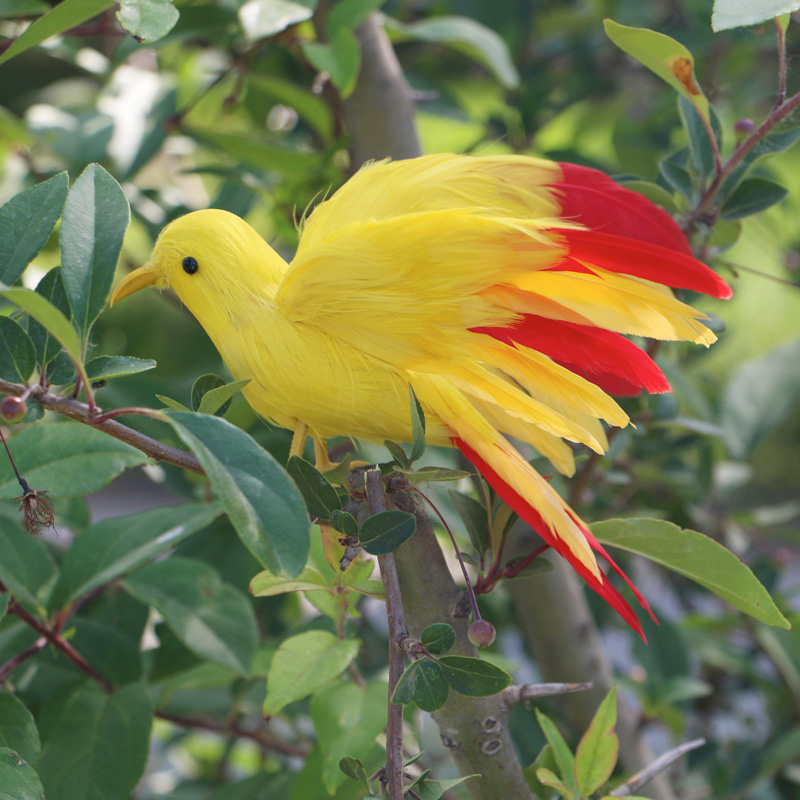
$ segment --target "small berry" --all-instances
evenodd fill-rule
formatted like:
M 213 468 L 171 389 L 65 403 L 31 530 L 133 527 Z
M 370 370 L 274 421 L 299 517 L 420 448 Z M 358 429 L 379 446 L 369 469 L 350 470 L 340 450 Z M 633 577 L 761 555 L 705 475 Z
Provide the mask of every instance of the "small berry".
M 473 645 L 480 647 L 489 647 L 495 641 L 496 635 L 496 630 L 492 624 L 483 619 L 478 619 L 469 626 L 468 633 L 468 638 Z
M 734 127 L 735 132 L 738 136 L 743 137 L 752 133 L 756 128 L 755 122 L 749 118 L 741 118 L 735 122 Z
M 25 416 L 27 409 L 25 401 L 16 396 L 6 396 L 0 403 L 0 415 L 5 421 L 13 423 L 20 422 Z

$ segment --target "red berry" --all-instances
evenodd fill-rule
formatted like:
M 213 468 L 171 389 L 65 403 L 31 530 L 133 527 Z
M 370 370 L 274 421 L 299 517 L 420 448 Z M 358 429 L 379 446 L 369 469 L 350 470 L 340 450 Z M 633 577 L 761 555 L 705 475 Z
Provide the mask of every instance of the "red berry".
M 489 647 L 495 641 L 496 635 L 496 631 L 493 625 L 484 619 L 479 619 L 472 623 L 468 630 L 468 638 L 473 645 L 480 647 Z
M 27 409 L 25 401 L 18 397 L 14 396 L 5 396 L 0 404 L 0 415 L 5 421 L 13 423 L 20 422 L 25 416 Z

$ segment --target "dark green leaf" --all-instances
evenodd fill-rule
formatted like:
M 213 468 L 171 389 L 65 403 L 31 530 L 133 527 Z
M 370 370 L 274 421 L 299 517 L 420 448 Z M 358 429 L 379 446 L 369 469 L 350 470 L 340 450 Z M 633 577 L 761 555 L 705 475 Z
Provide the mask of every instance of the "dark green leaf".
M 106 380 L 136 374 L 152 369 L 157 366 L 156 361 L 149 359 L 144 359 L 127 356 L 99 356 L 86 363 L 86 373 L 91 381 Z
M 389 440 L 385 440 L 384 445 L 388 449 L 394 460 L 401 468 L 411 469 L 411 464 L 409 458 L 402 447 L 398 444 Z
M 357 39 L 352 31 L 346 27 L 340 26 L 330 38 L 329 43 L 313 42 L 307 42 L 301 45 L 303 54 L 316 69 L 329 75 L 332 83 L 336 86 L 343 98 L 347 98 L 352 92 L 355 86 L 361 66 L 361 55 Z
M 124 580 L 124 587 L 140 601 L 154 607 L 162 616 L 165 622 L 185 646 L 201 657 L 230 668 L 244 675 L 248 674 L 258 643 L 257 625 L 251 603 L 242 593 L 230 585 L 222 583 L 217 572 L 209 565 L 198 560 L 174 556 L 141 569 Z
M 333 512 L 341 510 L 341 503 L 337 491 L 314 466 L 298 456 L 293 456 L 288 460 L 287 471 L 298 487 L 305 501 L 309 514 L 313 517 L 324 520 L 329 520 Z
M 769 134 L 759 141 L 748 153 L 737 167 L 733 170 L 724 183 L 720 191 L 720 196 L 724 198 L 728 197 L 750 168 L 762 158 L 786 151 L 800 139 L 800 127 L 792 130 Z
M 174 411 L 183 411 L 192 413 L 192 410 L 178 401 L 160 394 L 156 394 L 155 397 L 160 401 L 168 408 Z
M 63 172 L 24 191 L 12 198 L 0 208 L 0 281 L 7 284 L 13 283 L 45 245 L 61 213 L 67 196 L 68 184 L 67 172 Z
M 795 407 L 800 394 L 800 339 L 774 350 L 759 359 L 747 362 L 738 368 L 723 390 L 721 409 L 721 420 L 724 441 L 731 454 L 736 458 L 743 459 L 748 457 L 759 442 L 785 420 Z
M 92 324 L 104 307 L 109 295 L 124 235 L 130 220 L 130 211 L 127 200 L 116 180 L 99 165 L 93 164 L 87 167 L 72 187 L 65 204 L 60 235 L 63 277 L 75 321 L 83 336 L 87 335 Z
M 305 566 L 309 548 L 309 524 L 302 496 L 292 480 L 268 452 L 259 446 L 249 435 L 219 417 L 188 412 L 170 412 L 167 416 L 177 433 L 196 454 L 241 539 L 261 564 L 276 573 L 283 571 L 290 577 L 296 577 Z
M 46 299 L 50 304 L 61 312 L 67 320 L 71 320 L 71 310 L 64 285 L 61 267 L 57 267 L 49 271 L 39 282 L 35 291 Z M 56 357 L 62 350 L 63 345 L 52 335 L 50 331 L 33 318 L 28 318 L 28 332 L 33 342 L 39 365 L 46 365 Z
M 366 519 L 361 526 L 359 532 L 359 541 L 364 550 L 372 555 L 385 555 L 395 550 L 412 537 L 416 529 L 416 520 L 413 514 L 397 510 L 382 512 Z
M 21 513 L 17 520 L 10 515 L 16 515 L 16 502 L 13 508 L 5 503 L 4 514 L 0 516 L 0 579 L 18 602 L 22 603 L 30 610 L 35 612 L 45 606 L 56 575 L 56 568 L 42 540 L 30 538 L 24 531 L 21 522 Z
M 206 374 L 197 378 L 192 387 L 190 401 L 192 411 L 199 411 L 201 403 L 205 394 L 214 389 L 216 389 L 225 385 L 225 380 L 220 376 L 216 374 Z
M 77 651 L 102 675 L 114 685 L 118 687 L 129 684 L 140 679 L 143 671 L 142 656 L 140 645 L 141 630 L 135 638 L 127 633 L 117 624 L 116 620 L 108 622 L 90 617 L 78 616 L 71 625 L 71 642 Z M 70 669 L 75 667 L 69 663 Z
M 387 29 L 419 40 L 445 44 L 463 53 L 487 67 L 505 88 L 514 88 L 519 85 L 520 76 L 511 58 L 506 42 L 497 32 L 468 17 L 441 15 L 410 24 L 403 24 L 391 18 L 386 18 Z
M 452 688 L 461 694 L 472 696 L 487 696 L 499 693 L 512 684 L 512 676 L 500 668 L 482 659 L 455 655 L 441 657 L 438 661 L 445 679 Z
M 51 7 L 43 0 L 3 0 L 0 3 L 0 17 L 4 18 L 17 19 L 27 17 L 39 16 L 49 11 Z
M 425 448 L 425 430 L 426 430 L 424 413 L 411 385 L 409 386 L 412 432 L 412 448 L 410 459 L 412 463 L 418 459 L 424 454 Z
M 367 791 L 370 791 L 370 786 L 367 774 L 361 761 L 351 756 L 344 756 L 339 763 L 339 769 L 347 776 L 361 783 Z
M 10 593 L 8 591 L 0 592 L 0 621 L 4 618 L 7 613 L 11 597 Z
M 34 717 L 25 705 L 16 696 L 4 691 L 0 696 L 0 746 L 8 748 L 16 752 L 27 762 L 36 763 L 40 753 L 41 747 L 40 740 Z M 4 784 L 0 783 L 0 797 L 2 797 L 1 790 Z
M 413 702 L 421 709 L 430 713 L 434 712 L 443 706 L 449 694 L 448 684 L 439 663 L 425 659 L 415 662 L 413 666 L 417 665 L 414 688 Z
M 424 661 L 424 658 L 413 662 L 406 668 L 398 680 L 391 699 L 394 704 L 400 704 L 407 705 L 413 702 L 416 685 L 417 674 L 420 666 Z
M 475 774 L 455 779 L 443 780 L 433 780 L 425 778 L 414 785 L 414 793 L 422 800 L 440 800 L 447 792 L 456 787 L 471 779 L 482 777 L 478 774 Z
M 16 751 L 0 746 L 0 800 L 45 800 L 45 793 L 41 782 L 36 772 Z
M 471 473 L 461 470 L 431 466 L 427 466 L 416 469 L 407 469 L 400 467 L 397 471 L 403 473 L 407 478 L 412 487 L 425 482 L 438 482 L 457 481 L 469 476 Z
M 696 172 L 708 182 L 716 174 L 716 164 L 712 147 L 706 127 L 700 114 L 694 105 L 684 95 L 680 95 L 678 104 L 683 125 L 688 137 L 690 149 Z M 718 147 L 721 143 L 722 135 L 721 124 L 718 115 L 713 107 L 709 106 L 709 114 L 710 122 Z
M 231 405 L 231 398 L 250 382 L 250 378 L 229 383 L 210 389 L 204 393 L 198 407 L 196 409 L 199 413 L 212 414 L 219 416 L 223 416 Z
M 721 217 L 726 220 L 735 220 L 758 213 L 782 201 L 789 193 L 785 187 L 764 178 L 754 177 L 743 180 L 726 200 L 721 210 Z
M 10 318 L 5 316 L 0 316 L 0 378 L 11 382 L 26 383 L 36 365 L 36 357 L 33 343 L 28 335 L 20 325 Z
M 384 4 L 385 0 L 339 0 L 333 7 L 327 16 L 326 29 L 329 36 L 335 33 L 338 28 L 342 26 L 354 30 L 364 22 L 372 11 L 376 10 Z
M 487 510 L 481 503 L 469 496 L 457 492 L 449 491 L 448 495 L 463 523 L 469 536 L 472 545 L 478 553 L 482 553 L 489 549 L 490 544 L 489 535 L 489 523 Z
M 329 521 L 332 527 L 339 532 L 346 536 L 353 537 L 357 537 L 359 529 L 358 523 L 355 517 L 348 512 L 337 510 L 331 512 Z
M 691 530 L 684 530 L 666 520 L 633 518 L 608 520 L 591 525 L 592 533 L 603 543 L 642 555 L 701 584 L 740 610 L 767 624 L 788 629 L 790 625 L 751 570 L 732 553 L 709 537 Z
M 621 185 L 644 196 L 656 205 L 666 210 L 672 214 L 677 213 L 679 209 L 672 193 L 660 185 L 649 181 L 632 179 L 630 180 L 621 181 Z
M 47 383 L 57 386 L 74 385 L 77 379 L 77 374 L 74 361 L 70 357 L 66 351 L 62 350 L 56 356 L 47 366 L 46 371 L 46 379 Z
M 150 42 L 160 39 L 172 30 L 179 18 L 179 12 L 172 4 L 172 0 L 120 0 L 120 10 L 115 13 L 120 25 L 140 42 Z
M 659 163 L 660 174 L 667 184 L 673 188 L 686 198 L 690 200 L 695 196 L 695 190 L 691 175 L 686 167 L 679 163 L 677 159 L 673 159 L 673 157 L 668 157 Z
M 82 495 L 97 491 L 126 469 L 146 463 L 149 458 L 140 451 L 95 429 L 77 422 L 61 422 L 51 425 L 36 425 L 13 438 L 12 448 L 18 468 L 32 488 L 49 490 L 51 497 Z M 19 485 L 8 461 L 0 459 L 0 498 L 11 498 L 19 495 Z
M 107 800 L 126 800 L 142 776 L 147 760 L 153 715 L 152 702 L 143 684 L 132 684 L 110 695 L 92 681 L 69 684 L 54 695 L 42 712 L 40 725 L 42 752 L 37 768 L 48 797 L 60 800 L 86 800 L 91 797 Z
M 171 549 L 196 532 L 208 526 L 222 512 L 217 504 L 184 504 L 178 506 L 155 509 L 123 517 L 106 519 L 83 531 L 70 548 L 62 564 L 60 576 L 52 595 L 50 606 L 53 610 L 63 607 L 80 597 L 119 577 L 136 569 L 152 558 Z
M 452 648 L 456 640 L 455 630 L 449 625 L 445 623 L 435 623 L 426 627 L 421 634 L 421 642 L 429 652 L 435 655 L 439 655 L 445 653 Z
M 276 714 L 288 704 L 303 698 L 329 684 L 349 665 L 358 653 L 360 643 L 353 639 L 341 640 L 328 631 L 312 630 L 285 639 L 274 656 L 271 664 L 267 687 L 267 694 L 263 707 L 263 715 L 270 716 Z

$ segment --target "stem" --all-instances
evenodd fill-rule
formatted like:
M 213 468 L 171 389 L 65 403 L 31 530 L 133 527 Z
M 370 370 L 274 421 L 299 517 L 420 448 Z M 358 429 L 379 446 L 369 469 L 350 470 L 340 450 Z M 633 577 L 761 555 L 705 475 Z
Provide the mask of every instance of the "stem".
M 786 98 L 787 88 L 787 68 L 786 45 L 786 38 L 784 29 L 777 18 L 775 22 L 777 30 L 778 46 L 778 90 L 776 100 L 776 106 L 782 105 Z
M 12 468 L 19 483 L 24 492 L 29 491 L 29 487 L 26 481 L 21 476 L 18 470 L 1 428 L 0 429 L 0 440 L 2 440 L 4 446 L 10 461 Z
M 384 590 L 389 630 L 389 678 L 386 755 L 386 772 L 389 796 L 390 800 L 403 800 L 403 769 L 404 765 L 402 731 L 403 721 L 403 706 L 393 703 L 391 699 L 404 668 L 404 652 L 398 645 L 406 630 L 402 599 L 397 570 L 393 552 L 378 558 Z M 381 471 L 377 468 L 367 471 L 365 478 L 369 515 L 381 513 L 386 510 L 386 502 Z
M 68 397 L 64 397 L 44 391 L 31 393 L 31 398 L 45 409 L 98 429 L 134 447 L 157 461 L 162 461 L 204 475 L 203 470 L 195 456 L 191 453 L 171 447 L 123 425 L 111 419 L 98 423 L 89 405 Z M 10 394 L 19 396 L 29 387 L 0 380 L 0 393 Z
M 0 691 L 4 688 L 10 674 L 22 663 L 39 652 L 46 646 L 48 641 L 46 637 L 42 636 L 35 643 L 6 662 L 0 669 Z

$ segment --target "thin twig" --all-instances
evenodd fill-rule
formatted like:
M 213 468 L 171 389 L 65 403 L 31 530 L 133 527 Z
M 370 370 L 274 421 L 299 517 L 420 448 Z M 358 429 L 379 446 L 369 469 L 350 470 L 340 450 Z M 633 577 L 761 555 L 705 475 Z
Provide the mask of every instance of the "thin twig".
M 391 698 L 404 667 L 404 652 L 398 644 L 406 633 L 406 628 L 399 580 L 393 553 L 378 557 L 378 559 L 384 590 L 389 631 L 389 676 L 388 711 L 386 737 L 386 773 L 389 796 L 390 800 L 403 800 L 403 768 L 404 764 L 402 732 L 403 718 L 403 706 L 392 702 Z M 368 471 L 365 476 L 369 513 L 373 515 L 387 510 L 381 470 L 376 468 Z
M 87 404 L 68 397 L 63 397 L 46 391 L 42 392 L 36 390 L 29 397 L 44 408 L 102 431 L 121 441 L 126 442 L 155 460 L 165 462 L 201 474 L 205 474 L 197 459 L 192 453 L 168 446 L 152 438 L 110 419 L 96 423 L 97 417 Z M 19 396 L 29 389 L 25 386 L 0 380 L 0 393 Z
M 160 710 L 156 710 L 154 715 L 158 718 L 185 728 L 206 730 L 252 740 L 265 749 L 273 750 L 288 756 L 306 758 L 309 753 L 308 749 L 302 746 L 282 741 L 264 730 L 252 730 L 243 727 L 237 722 L 222 722 L 204 717 L 193 717 L 175 714 Z
M 525 701 L 542 697 L 589 690 L 594 687 L 592 682 L 583 682 L 581 683 L 558 683 L 518 684 L 510 686 L 501 693 L 503 701 L 509 710 L 520 703 Z
M 779 67 L 778 70 L 778 88 L 776 100 L 776 106 L 782 105 L 786 98 L 787 90 L 787 71 L 786 40 L 785 31 L 779 20 L 776 17 L 775 22 L 777 30 Z
M 662 772 L 678 759 L 687 753 L 704 745 L 707 741 L 701 737 L 683 744 L 663 754 L 642 770 L 634 775 L 608 794 L 612 797 L 627 797 L 647 783 L 658 774 Z
M 7 661 L 0 669 L 0 691 L 4 688 L 10 674 L 20 665 L 46 647 L 48 641 L 46 637 L 42 636 L 28 648 Z

